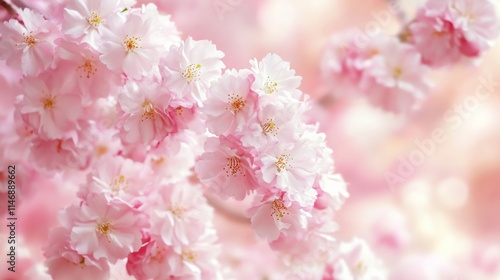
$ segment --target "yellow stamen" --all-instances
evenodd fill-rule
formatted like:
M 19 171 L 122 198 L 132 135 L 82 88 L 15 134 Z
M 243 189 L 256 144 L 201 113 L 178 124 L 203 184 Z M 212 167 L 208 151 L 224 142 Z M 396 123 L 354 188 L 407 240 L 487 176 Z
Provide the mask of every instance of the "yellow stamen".
M 233 157 L 227 158 L 228 163 L 227 161 L 226 167 L 222 168 L 226 171 L 228 177 L 230 172 L 232 176 L 233 174 L 235 177 L 238 172 L 242 173 L 242 170 L 241 161 L 238 157 L 234 156 Z M 226 168 L 227 166 L 227 170 Z
M 272 134 L 276 136 L 277 132 L 278 132 L 278 128 L 273 120 L 268 120 L 267 122 L 261 125 L 261 126 L 263 130 L 264 134 Z
M 266 93 L 271 94 L 272 94 L 277 91 L 277 88 L 278 84 L 279 83 L 270 81 L 270 77 L 268 76 L 266 81 L 264 85 L 264 89 Z
M 139 37 L 130 37 L 127 35 L 126 34 L 124 41 L 123 41 L 125 49 L 127 53 L 135 51 L 138 48 L 140 48 L 140 44 L 141 38 Z
M 82 70 L 82 72 L 84 72 L 86 77 L 89 78 L 90 78 L 90 76 L 95 74 L 97 72 L 97 68 L 95 67 L 94 66 L 93 62 L 89 59 L 85 59 L 87 60 L 84 60 L 83 64 L 77 67 L 77 71 Z M 80 75 L 80 78 L 82 78 L 82 75 Z
M 110 231 L 112 226 L 110 222 L 107 222 L 103 223 L 98 223 L 96 227 L 96 230 L 99 232 L 104 235 L 108 235 Z
M 119 175 L 118 177 L 114 179 L 110 185 L 111 191 L 116 194 L 118 194 L 120 191 L 128 189 L 128 183 L 124 175 Z
M 275 163 L 275 165 L 277 169 L 278 172 L 280 172 L 283 170 L 287 171 L 287 168 L 292 167 L 288 164 L 289 158 L 290 160 L 290 155 L 288 154 L 283 154 L 285 155 L 281 155 Z
M 271 209 L 274 211 L 270 214 L 276 219 L 279 220 L 283 218 L 285 214 L 287 215 L 289 214 L 288 209 L 289 208 L 285 207 L 284 202 L 280 199 L 276 199 L 272 202 L 271 207 Z
M 179 206 L 172 206 L 168 209 L 175 217 L 180 218 L 184 217 L 185 209 Z
M 195 260 L 195 256 L 193 252 L 191 251 L 182 251 L 182 252 L 181 256 L 180 256 L 182 260 L 186 260 L 192 262 Z
M 88 17 L 86 19 L 87 22 L 91 27 L 96 28 L 102 23 L 105 21 L 99 16 L 99 14 L 95 11 L 91 11 L 91 15 Z
M 230 105 L 230 107 L 225 109 L 233 111 L 234 114 L 236 114 L 242 110 L 245 107 L 246 103 L 241 96 L 239 96 L 235 94 L 229 94 L 228 98 L 228 102 Z
M 201 73 L 201 65 L 199 64 L 190 64 L 186 70 L 182 73 L 182 76 L 190 83 L 194 81 L 198 81 L 200 79 Z
M 146 119 L 150 119 L 154 120 L 155 116 L 154 106 L 153 105 L 149 100 L 145 100 L 142 105 L 143 111 L 142 120 Z
M 43 101 L 41 101 L 43 105 L 44 110 L 48 110 L 49 111 L 53 109 L 56 103 L 56 99 L 55 97 L 50 95 L 46 95 L 46 97 L 41 100 Z

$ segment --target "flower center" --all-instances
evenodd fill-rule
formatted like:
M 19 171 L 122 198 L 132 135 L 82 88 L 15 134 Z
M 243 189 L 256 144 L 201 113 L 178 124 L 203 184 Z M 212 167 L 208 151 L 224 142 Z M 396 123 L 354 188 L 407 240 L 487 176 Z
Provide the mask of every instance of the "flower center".
M 83 64 L 77 67 L 77 71 L 82 70 L 82 72 L 84 72 L 87 78 L 90 78 L 90 76 L 95 74 L 97 70 L 93 63 L 90 59 L 86 59 Z M 82 78 L 82 75 L 80 75 L 80 78 Z
M 277 169 L 278 172 L 280 172 L 283 170 L 287 170 L 287 168 L 292 167 L 288 164 L 289 158 L 290 160 L 290 155 L 288 154 L 282 154 L 275 163 L 275 165 Z
M 180 256 L 182 260 L 184 260 L 192 262 L 195 260 L 195 256 L 193 252 L 191 251 L 184 251 L 183 249 L 181 256 Z
M 285 214 L 289 215 L 288 209 L 289 208 L 285 207 L 284 202 L 280 199 L 276 199 L 272 202 L 271 207 L 272 211 L 271 216 L 272 216 L 277 220 L 278 220 L 282 219 Z
M 108 147 L 104 145 L 98 145 L 96 148 L 96 154 L 99 156 L 101 156 L 107 153 L 108 151 Z
M 107 222 L 103 223 L 98 223 L 96 229 L 99 232 L 104 235 L 108 235 L 112 227 L 111 222 Z
M 242 173 L 241 165 L 241 161 L 238 157 L 234 156 L 226 159 L 228 161 L 225 168 L 222 169 L 226 170 L 227 176 L 229 176 L 229 172 L 230 172 L 232 176 L 233 174 L 235 177 L 238 172 Z M 226 168 L 227 166 L 227 170 Z
M 143 120 L 146 119 L 153 119 L 153 121 L 155 116 L 154 113 L 154 107 L 152 103 L 148 100 L 145 100 L 142 105 L 143 110 L 143 114 L 142 116 Z
M 172 206 L 168 209 L 175 217 L 180 218 L 184 217 L 185 209 L 179 206 Z
M 79 262 L 80 265 L 84 265 L 85 263 L 85 258 L 82 256 L 80 261 Z
M 127 35 L 126 34 L 124 41 L 123 41 L 125 49 L 127 53 L 135 51 L 138 48 L 140 48 L 140 44 L 138 43 L 142 40 L 141 39 L 140 37 L 130 37 Z
M 403 71 L 400 67 L 396 67 L 393 71 L 393 76 L 395 79 L 399 79 L 402 75 Z
M 264 133 L 265 134 L 272 134 L 276 136 L 278 129 L 278 128 L 273 120 L 268 120 L 267 122 L 262 125 L 261 126 Z
M 116 178 L 115 178 L 111 184 L 111 191 L 116 194 L 118 194 L 120 191 L 125 190 L 128 188 L 128 183 L 124 175 L 120 175 Z
M 29 46 L 32 46 L 36 44 L 37 43 L 37 39 L 32 35 L 32 32 L 30 32 L 29 35 L 25 35 L 23 32 L 24 37 L 23 42 L 24 43 Z
M 44 110 L 48 110 L 49 111 L 53 109 L 56 103 L 55 97 L 49 95 L 42 99 L 41 104 L 42 102 L 43 106 Z
M 157 261 L 158 263 L 162 263 L 163 260 L 165 256 L 165 248 L 161 248 L 157 246 L 156 247 L 156 251 L 154 255 L 152 254 L 151 256 L 151 260 Z
M 266 93 L 271 94 L 272 94 L 277 91 L 277 88 L 278 84 L 279 83 L 270 81 L 270 77 L 268 76 L 266 81 L 264 85 L 264 89 Z
M 104 22 L 103 20 L 96 11 L 91 11 L 91 15 L 90 16 L 86 18 L 87 23 L 92 27 L 94 28 L 98 28 L 99 25 Z
M 228 109 L 232 110 L 234 114 L 236 114 L 242 110 L 245 107 L 246 103 L 241 96 L 235 95 L 237 94 L 230 94 L 228 97 L 228 103 L 230 104 L 230 108 L 226 108 L 227 111 Z
M 200 77 L 201 73 L 201 65 L 199 64 L 190 64 L 186 70 L 182 73 L 182 75 L 188 82 L 189 83 L 193 81 L 198 81 Z

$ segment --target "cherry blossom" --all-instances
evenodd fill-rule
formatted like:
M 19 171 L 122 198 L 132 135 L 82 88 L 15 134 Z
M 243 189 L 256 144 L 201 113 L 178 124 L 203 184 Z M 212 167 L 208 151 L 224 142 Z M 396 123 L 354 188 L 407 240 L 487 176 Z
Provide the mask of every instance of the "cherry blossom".
M 422 55 L 423 62 L 432 66 L 439 66 L 448 65 L 458 61 L 462 56 L 467 57 L 477 57 L 483 52 L 491 47 L 495 38 L 497 37 L 500 31 L 500 23 L 495 14 L 493 4 L 488 0 L 475 1 L 467 0 L 450 0 L 446 1 L 428 1 L 425 6 L 419 10 L 416 20 L 409 25 L 410 40 L 417 48 Z
M 120 120 L 122 139 L 127 143 L 143 143 L 148 144 L 154 141 L 161 141 L 169 133 L 174 130 L 173 121 L 167 112 L 170 99 L 169 93 L 157 83 L 144 81 L 140 83 L 132 82 L 128 82 L 124 87 L 118 98 L 119 105 L 123 113 Z
M 22 70 L 25 75 L 31 76 L 35 76 L 48 69 L 51 68 L 54 56 L 54 39 L 57 32 L 56 28 L 52 23 L 45 19 L 39 14 L 27 8 L 19 11 L 23 24 L 16 20 L 12 19 L 0 25 L 0 32 L 2 35 L 0 42 L 0 59 L 6 60 L 7 64 L 11 67 Z
M 185 99 L 199 105 L 206 99 L 207 91 L 211 82 L 219 78 L 222 70 L 225 66 L 221 59 L 224 55 L 221 51 L 217 50 L 214 44 L 207 40 L 195 41 L 190 37 L 178 46 L 172 45 L 163 64 L 166 69 L 167 77 L 164 77 L 166 86 L 174 93 L 175 99 Z
M 236 129 L 242 129 L 243 126 L 250 118 L 254 111 L 255 102 L 256 98 L 253 92 L 249 91 L 251 82 L 247 79 L 239 77 L 226 73 L 222 77 L 219 81 L 213 82 L 209 89 L 208 98 L 204 105 L 203 110 L 204 114 L 208 117 L 206 124 L 209 130 L 213 133 L 219 135 L 227 135 L 235 132 Z
M 141 228 L 146 227 L 148 223 L 145 214 L 118 198 L 113 198 L 107 197 L 103 194 L 90 194 L 81 206 L 71 206 L 67 211 L 68 219 L 70 224 L 66 226 L 70 231 L 70 245 L 80 254 L 87 254 L 97 259 L 105 259 L 114 264 L 119 259 L 126 258 L 128 254 L 139 249 L 141 245 Z
M 165 48 L 167 37 L 163 30 L 161 29 L 162 25 L 158 23 L 159 19 L 153 15 L 157 14 L 146 10 L 141 13 L 115 14 L 107 21 L 105 28 L 102 29 L 101 40 L 97 48 L 101 52 L 100 59 L 109 69 L 119 73 L 125 73 L 129 78 L 137 79 L 153 71 L 158 65 Z

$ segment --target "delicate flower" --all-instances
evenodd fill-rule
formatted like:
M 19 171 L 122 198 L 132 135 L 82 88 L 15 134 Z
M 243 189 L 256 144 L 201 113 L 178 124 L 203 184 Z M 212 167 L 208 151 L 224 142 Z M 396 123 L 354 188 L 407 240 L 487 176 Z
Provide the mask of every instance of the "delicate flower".
M 151 13 L 131 13 L 125 16 L 123 15 L 115 15 L 109 18 L 105 27 L 101 32 L 101 41 L 97 49 L 101 52 L 100 60 L 110 69 L 119 73 L 124 72 L 129 78 L 136 79 L 141 77 L 152 71 L 157 67 L 162 55 L 166 50 L 166 37 L 163 33 L 162 26 L 157 23 L 157 18 Z
M 338 252 L 338 254 L 326 268 L 323 280 L 349 280 L 353 279 L 362 280 L 382 280 L 387 279 L 387 276 L 383 266 L 379 259 L 375 256 L 365 241 L 355 237 L 351 242 L 341 243 Z
M 380 54 L 373 57 L 371 66 L 365 70 L 361 86 L 366 89 L 366 97 L 374 104 L 388 111 L 398 112 L 398 113 L 411 111 L 420 105 L 420 101 L 425 98 L 430 90 L 430 84 L 426 76 L 427 72 L 427 68 L 421 64 L 421 56 L 412 45 L 401 43 L 394 38 L 390 38 L 379 47 Z
M 104 259 L 96 260 L 90 256 L 80 254 L 70 247 L 69 240 L 69 230 L 59 227 L 50 231 L 48 244 L 43 255 L 47 258 L 45 262 L 48 269 L 48 272 L 54 280 L 74 279 L 75 275 L 83 279 L 105 280 L 110 278 L 110 274 L 108 262 Z
M 277 142 L 288 142 L 296 137 L 296 133 L 300 128 L 302 121 L 301 119 L 304 112 L 305 108 L 301 103 L 290 100 L 289 102 L 283 103 L 268 103 L 264 102 L 264 104 L 258 103 L 256 115 L 247 121 L 246 120 L 246 125 L 236 134 L 241 135 L 241 141 L 244 146 L 259 151 Z
M 174 277 L 178 277 L 180 279 L 209 279 L 220 280 L 222 279 L 221 268 L 217 260 L 219 252 L 218 246 L 214 244 L 217 238 L 214 229 L 208 229 L 194 242 L 187 246 L 175 246 L 173 247 L 175 254 L 170 255 L 168 262 L 169 262 Z
M 168 245 L 187 245 L 195 241 L 205 230 L 213 215 L 212 210 L 206 203 L 200 189 L 193 186 L 186 182 L 166 185 L 160 185 L 154 193 L 154 203 L 150 203 L 150 208 L 152 220 L 151 233 L 160 236 L 164 243 Z
M 92 256 L 96 259 L 106 259 L 111 263 L 116 263 L 117 260 L 126 258 L 129 253 L 136 251 L 141 247 L 141 229 L 148 225 L 145 214 L 118 198 L 111 198 L 102 193 L 89 195 L 81 206 L 72 211 L 68 211 L 68 215 L 70 215 L 67 219 L 71 221 L 70 231 L 71 245 L 79 254 L 87 254 Z
M 302 206 L 312 206 L 316 197 L 316 193 L 312 187 L 314 182 L 315 174 L 315 153 L 311 145 L 311 142 L 306 139 L 302 139 L 294 142 L 285 144 L 277 143 L 271 146 L 267 149 L 256 159 L 256 163 L 260 168 L 259 173 L 262 177 L 262 181 L 287 193 L 287 196 L 290 200 L 299 202 Z
M 55 28 L 50 22 L 46 20 L 40 15 L 28 9 L 18 11 L 23 22 L 23 26 L 19 21 L 12 19 L 0 25 L 0 34 L 3 34 L 0 38 L 0 59 L 5 59 L 9 66 L 17 69 L 21 69 L 24 74 L 30 76 L 35 76 L 51 67 L 54 55 L 53 33 L 55 32 Z
M 199 157 L 195 166 L 195 170 L 201 183 L 208 187 L 212 192 L 224 199 L 232 197 L 238 200 L 244 199 L 247 194 L 256 187 L 254 175 L 254 171 L 252 167 L 253 157 L 241 147 L 241 143 L 236 139 L 232 137 L 227 137 L 221 136 L 218 138 L 209 138 L 205 144 L 205 153 Z
M 64 19 L 62 23 L 62 32 L 76 39 L 81 39 L 81 41 L 89 43 L 92 47 L 97 48 L 99 36 L 103 29 L 103 25 L 112 14 L 116 12 L 121 8 L 124 9 L 123 1 L 107 1 L 85 0 L 75 0 L 73 1 L 69 1 L 64 10 Z
M 255 98 L 254 93 L 250 91 L 250 80 L 226 73 L 217 81 L 212 83 L 210 87 L 207 101 L 204 104 L 203 111 L 207 117 L 206 125 L 211 133 L 218 135 L 227 135 L 233 133 L 238 127 L 240 130 L 252 115 L 255 109 Z
M 251 218 L 252 227 L 259 236 L 270 242 L 278 239 L 281 233 L 287 235 L 291 232 L 305 229 L 307 226 L 307 218 L 311 215 L 301 207 L 300 207 L 298 203 L 287 200 L 284 195 L 277 196 L 273 194 L 266 194 L 259 203 L 248 211 Z
M 199 105 L 206 99 L 207 90 L 211 82 L 220 77 L 222 70 L 225 66 L 221 59 L 224 55 L 221 51 L 217 50 L 214 44 L 206 40 L 196 41 L 189 37 L 178 46 L 172 46 L 169 51 L 168 55 L 164 62 L 169 77 L 165 77 L 167 86 L 175 95 L 177 99 L 186 99 Z
M 290 63 L 283 61 L 277 54 L 268 54 L 259 62 L 255 59 L 250 61 L 255 78 L 251 88 L 260 95 L 273 96 L 288 98 L 292 97 L 296 99 L 300 97 L 301 93 L 297 88 L 298 88 L 301 82 L 301 77 L 295 76 L 295 71 L 290 69 Z
M 56 48 L 58 55 L 61 59 L 58 63 L 58 68 L 61 72 L 66 73 L 66 79 L 70 79 L 82 97 L 82 106 L 89 106 L 99 98 L 104 98 L 110 96 L 116 96 L 122 83 L 119 76 L 112 73 L 99 59 L 99 54 L 86 43 L 77 44 L 71 41 L 62 40 L 56 40 L 57 47 Z
M 22 84 L 24 93 L 21 109 L 21 114 L 28 114 L 29 122 L 40 133 L 49 138 L 61 138 L 76 129 L 76 122 L 82 115 L 82 107 L 80 103 L 80 96 L 73 94 L 74 85 L 72 84 L 70 79 L 61 79 L 61 75 L 65 75 L 60 71 L 53 71 L 36 78 L 27 78 L 22 80 Z
M 153 239 L 150 235 L 146 235 L 143 239 L 142 247 L 136 252 L 131 253 L 128 257 L 126 267 L 128 274 L 133 276 L 137 279 L 165 279 L 165 277 L 169 277 L 172 273 L 169 268 L 168 257 L 172 254 L 173 248 L 162 242 L 161 239 Z

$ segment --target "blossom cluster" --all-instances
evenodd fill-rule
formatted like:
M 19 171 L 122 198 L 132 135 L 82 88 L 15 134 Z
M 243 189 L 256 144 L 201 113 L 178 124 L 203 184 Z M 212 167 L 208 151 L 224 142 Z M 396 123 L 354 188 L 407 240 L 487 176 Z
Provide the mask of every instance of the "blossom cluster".
M 251 68 L 247 69 L 226 71 L 220 79 L 212 83 L 208 91 L 208 97 L 202 110 L 205 115 L 209 136 L 205 144 L 205 151 L 196 161 L 195 170 L 201 183 L 210 191 L 222 199 L 232 198 L 240 201 L 248 197 L 253 198 L 248 214 L 255 232 L 270 243 L 271 247 L 285 256 L 298 262 L 308 259 L 318 259 L 329 252 L 334 244 L 332 233 L 337 229 L 333 219 L 334 210 L 340 207 L 347 194 L 343 179 L 333 171 L 332 150 L 327 147 L 324 134 L 318 132 L 318 125 L 308 124 L 304 119 L 304 113 L 307 109 L 307 99 L 298 88 L 301 80 L 290 67 L 290 63 L 283 61 L 277 54 L 269 54 L 260 61 L 250 60 Z
M 500 31 L 500 23 L 496 17 L 493 5 L 489 0 L 453 0 L 433 1 L 429 0 L 418 12 L 416 18 L 405 26 L 399 36 L 376 34 L 361 41 L 357 32 L 351 31 L 338 35 L 333 35 L 326 46 L 321 64 L 323 77 L 337 96 L 361 95 L 375 105 L 387 111 L 398 113 L 404 113 L 418 108 L 429 93 L 431 86 L 428 77 L 430 68 L 452 65 L 466 59 L 476 59 L 492 46 Z
M 1 118 L 7 129 L 14 132 L 8 146 L 24 152 L 16 155 L 19 162 L 48 177 L 63 176 L 79 187 L 78 201 L 61 211 L 59 218 L 60 226 L 50 232 L 49 241 L 44 250 L 48 271 L 53 279 L 72 279 L 76 274 L 83 279 L 110 279 L 111 266 L 124 261 L 128 273 L 138 279 L 163 279 L 173 277 L 191 279 L 219 279 L 221 270 L 217 261 L 218 250 L 216 232 L 213 222 L 213 208 L 208 205 L 201 187 L 188 179 L 205 130 L 200 109 L 210 82 L 219 78 L 224 65 L 221 60 L 223 54 L 209 41 L 182 40 L 173 22 L 152 4 L 133 7 L 134 1 L 107 1 L 75 0 L 68 2 L 60 18 L 48 18 L 27 8 L 17 10 L 19 16 L 1 24 L 0 55 L 19 81 L 12 100 L 13 110 Z M 84 174 L 85 179 L 80 181 L 78 174 Z

